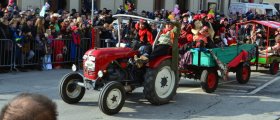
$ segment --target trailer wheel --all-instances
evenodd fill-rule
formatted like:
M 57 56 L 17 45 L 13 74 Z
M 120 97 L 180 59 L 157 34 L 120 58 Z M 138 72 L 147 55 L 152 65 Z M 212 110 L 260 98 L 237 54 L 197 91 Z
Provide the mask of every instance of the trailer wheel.
M 166 60 L 162 62 L 161 63 L 157 68 L 153 69 L 148 69 L 145 75 L 144 88 L 143 92 L 145 96 L 145 97 L 151 104 L 158 105 L 165 104 L 169 102 L 174 96 L 176 93 L 178 79 L 176 78 L 175 71 L 172 70 L 170 66 L 171 66 L 171 62 L 170 60 Z
M 279 67 L 279 63 L 275 61 L 274 62 L 270 64 L 270 69 L 269 70 L 272 75 L 274 75 L 278 73 Z
M 107 83 L 104 87 L 100 93 L 99 100 L 98 99 L 99 105 L 99 107 L 102 112 L 108 115 L 110 115 L 117 114 L 122 108 L 124 104 L 125 100 L 125 90 L 122 84 L 118 82 L 114 81 L 110 81 L 112 82 Z
M 212 70 L 208 69 L 210 70 L 203 70 L 201 76 L 200 81 L 201 79 L 201 86 L 204 92 L 205 91 L 207 93 L 211 93 L 215 91 L 218 85 L 218 74 L 216 70 Z
M 236 72 L 236 78 L 238 82 L 238 83 L 242 84 L 246 84 L 249 80 L 250 79 L 251 69 L 249 65 L 245 65 L 241 64 L 238 68 Z
M 59 91 L 61 97 L 63 101 L 69 104 L 71 104 L 78 103 L 83 97 L 85 93 L 85 88 L 81 86 L 78 85 L 77 82 L 83 82 L 83 78 L 80 74 L 76 73 L 70 73 L 66 75 L 61 79 L 61 80 L 59 88 L 60 88 Z

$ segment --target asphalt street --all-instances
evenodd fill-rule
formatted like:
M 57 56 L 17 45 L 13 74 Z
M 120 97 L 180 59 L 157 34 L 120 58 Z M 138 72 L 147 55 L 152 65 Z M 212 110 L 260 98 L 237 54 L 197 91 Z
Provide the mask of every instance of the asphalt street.
M 250 80 L 248 84 L 242 85 L 238 84 L 235 79 L 235 75 L 231 73 L 229 81 L 223 81 L 221 80 L 217 90 L 213 94 L 204 93 L 201 89 L 198 81 L 183 79 L 180 82 L 180 86 L 177 91 L 177 94 L 173 100 L 169 104 L 158 106 L 151 105 L 144 97 L 142 93 L 142 88 L 136 89 L 132 94 L 128 94 L 127 99 L 123 108 L 120 113 L 112 116 L 105 115 L 98 109 L 98 101 L 99 91 L 87 91 L 83 99 L 78 104 L 72 105 L 63 102 L 60 97 L 58 91 L 58 87 L 61 77 L 71 71 L 68 69 L 60 69 L 62 70 L 40 71 L 10 73 L 4 73 L 0 74 L 0 107 L 2 107 L 12 98 L 20 93 L 25 92 L 38 93 L 43 94 L 49 97 L 57 103 L 59 115 L 59 120 L 82 120 L 105 119 L 112 119 L 116 120 L 121 119 L 171 119 L 216 120 L 235 120 L 239 119 L 254 120 L 274 120 L 280 118 L 280 74 L 274 75 L 267 74 L 265 71 L 257 72 L 252 72 Z

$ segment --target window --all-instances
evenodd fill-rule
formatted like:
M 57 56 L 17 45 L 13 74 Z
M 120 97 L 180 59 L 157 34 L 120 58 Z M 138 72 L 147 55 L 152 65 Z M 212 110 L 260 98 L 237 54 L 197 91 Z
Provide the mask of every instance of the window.
M 214 9 L 212 10 L 217 11 L 218 9 L 217 3 L 213 2 L 208 2 L 208 9 Z
M 154 5 L 155 10 L 159 10 L 164 9 L 164 1 L 162 0 L 155 0 L 155 5 L 154 3 L 155 7 Z
M 254 3 L 254 0 L 241 0 L 241 2 L 250 3 Z
M 275 3 L 274 5 L 275 7 L 278 11 L 279 12 L 280 12 L 279 9 L 279 5 L 280 7 L 279 3 Z
M 65 0 L 48 0 L 48 2 L 50 5 L 50 10 L 56 12 L 58 11 L 56 10 L 59 10 L 66 9 L 67 3 L 67 1 Z
M 180 9 L 180 10 L 184 12 L 184 11 L 190 9 L 188 8 L 189 6 L 188 7 L 189 0 L 176 0 L 176 4 L 178 4 Z

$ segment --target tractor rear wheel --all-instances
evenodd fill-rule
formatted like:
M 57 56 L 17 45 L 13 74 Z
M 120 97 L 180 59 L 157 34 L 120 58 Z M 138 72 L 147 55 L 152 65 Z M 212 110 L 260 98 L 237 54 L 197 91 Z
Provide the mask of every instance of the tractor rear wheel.
M 171 60 L 164 60 L 166 61 L 162 61 L 160 65 L 157 68 L 153 69 L 148 69 L 145 75 L 144 88 L 143 92 L 145 96 L 145 97 L 151 104 L 158 105 L 165 104 L 169 102 L 174 96 L 176 93 L 178 78 L 176 78 L 175 71 L 174 72 L 171 68 Z

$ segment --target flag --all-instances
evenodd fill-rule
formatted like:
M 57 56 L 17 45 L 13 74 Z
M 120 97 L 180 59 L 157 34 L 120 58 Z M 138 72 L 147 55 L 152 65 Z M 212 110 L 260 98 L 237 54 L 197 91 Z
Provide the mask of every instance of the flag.
M 14 0 L 9 0 L 8 6 L 9 5 L 13 5 L 14 4 Z
M 48 10 L 50 6 L 47 2 L 46 2 L 44 6 L 43 6 L 39 15 L 41 16 L 39 17 L 44 17 L 46 12 L 46 10 Z

